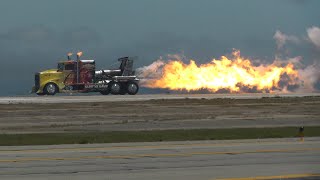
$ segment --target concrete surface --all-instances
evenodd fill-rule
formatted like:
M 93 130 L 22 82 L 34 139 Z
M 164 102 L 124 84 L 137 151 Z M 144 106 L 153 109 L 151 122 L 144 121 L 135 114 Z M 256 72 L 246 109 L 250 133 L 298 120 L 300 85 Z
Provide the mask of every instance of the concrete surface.
M 314 174 L 320 172 L 320 138 L 309 138 L 302 142 L 297 139 L 274 139 L 256 140 L 226 141 L 205 141 L 183 142 L 145 143 L 96 144 L 90 145 L 74 145 L 42 146 L 0 147 L 0 179 L 33 179 L 72 179 L 79 180 L 110 179 L 151 180 L 175 179 L 192 180 L 251 177 L 262 176 L 266 177 L 273 176 L 288 176 L 299 177 L 295 174 Z

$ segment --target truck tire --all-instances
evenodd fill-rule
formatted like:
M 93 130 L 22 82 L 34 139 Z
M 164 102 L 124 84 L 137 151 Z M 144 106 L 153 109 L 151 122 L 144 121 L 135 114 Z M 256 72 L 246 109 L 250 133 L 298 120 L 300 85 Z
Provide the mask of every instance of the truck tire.
M 111 82 L 110 87 L 110 93 L 114 95 L 120 94 L 121 90 L 121 84 L 117 82 Z
M 110 92 L 110 90 L 108 89 L 104 91 L 100 91 L 101 94 L 104 95 L 108 95 Z
M 45 94 L 50 95 L 55 95 L 58 91 L 58 86 L 54 83 L 49 83 L 45 85 L 44 90 L 43 90 Z
M 122 95 L 125 95 L 127 93 L 125 89 L 121 89 L 120 93 L 118 94 Z
M 137 94 L 137 93 L 139 89 L 139 87 L 137 83 L 135 82 L 129 82 L 127 85 L 127 90 L 128 94 L 133 95 Z
M 125 83 L 121 83 L 121 89 L 119 94 L 122 95 L 128 94 L 127 93 L 127 84 Z

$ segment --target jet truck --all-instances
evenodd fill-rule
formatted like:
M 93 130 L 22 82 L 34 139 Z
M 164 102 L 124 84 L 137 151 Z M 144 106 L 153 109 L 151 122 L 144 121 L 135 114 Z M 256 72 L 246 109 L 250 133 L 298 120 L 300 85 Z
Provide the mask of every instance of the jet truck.
M 67 55 L 68 59 L 64 61 L 59 62 L 57 69 L 52 69 L 36 73 L 35 76 L 35 84 L 32 90 L 35 93 L 39 95 L 54 95 L 57 93 L 78 93 L 99 92 L 103 95 L 113 94 L 116 95 L 126 95 L 124 94 L 134 95 L 138 92 L 139 88 L 138 84 L 139 80 L 135 75 L 135 71 L 133 69 L 133 58 L 128 57 L 124 57 L 117 59 L 120 63 L 120 67 L 118 69 L 96 70 L 94 60 L 80 60 L 82 53 L 78 51 L 76 60 L 71 59 L 72 54 L 70 53 Z

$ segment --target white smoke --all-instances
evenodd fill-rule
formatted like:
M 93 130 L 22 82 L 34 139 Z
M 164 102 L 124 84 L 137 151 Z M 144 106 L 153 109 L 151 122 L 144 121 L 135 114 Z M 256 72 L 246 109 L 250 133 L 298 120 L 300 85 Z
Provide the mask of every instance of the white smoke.
M 317 91 L 315 88 L 315 84 L 319 82 L 320 80 L 320 66 L 316 64 L 312 64 L 314 65 L 307 66 L 307 67 L 303 69 L 299 69 L 298 72 L 299 73 L 299 77 L 302 81 L 301 86 L 298 90 L 298 91 L 305 92 L 312 92 Z
M 307 29 L 307 34 L 310 41 L 312 43 L 318 48 L 320 49 L 320 28 L 318 27 L 313 26 L 313 27 Z
M 297 71 L 298 71 L 299 81 L 299 87 L 293 91 L 302 93 L 305 92 L 315 92 L 320 90 L 315 87 L 315 86 L 319 81 L 320 83 L 320 67 L 319 63 L 315 63 L 307 66 L 303 64 L 303 59 L 300 55 L 296 57 L 284 59 L 276 59 L 273 64 L 280 66 L 284 64 L 292 63 Z M 281 92 L 285 93 L 290 92 L 290 91 L 285 88 Z
M 290 63 L 294 64 L 297 69 L 297 67 L 299 68 L 303 67 L 303 64 L 301 62 L 303 58 L 300 56 L 295 56 L 297 57 L 283 59 L 279 57 L 276 57 L 276 58 L 273 63 L 274 65 L 281 66 L 281 65 Z
M 163 74 L 162 73 L 164 65 L 169 61 L 176 60 L 180 61 L 184 61 L 188 60 L 184 54 L 182 53 L 178 54 L 167 54 L 164 58 L 167 60 L 163 60 L 163 58 L 161 57 L 157 60 L 155 61 L 151 64 L 150 65 L 141 67 L 136 69 L 136 73 L 139 78 L 140 78 L 140 82 L 142 85 L 146 85 L 147 83 L 145 82 L 149 81 L 156 80 L 161 78 Z
M 162 74 L 162 69 L 165 64 L 165 62 L 160 58 L 161 59 L 157 60 L 151 64 L 150 65 L 141 67 L 136 69 L 136 73 L 139 78 L 141 78 L 140 82 L 142 85 L 146 83 L 145 82 L 153 79 L 157 79 L 161 78 Z
M 320 48 L 320 28 L 315 26 L 311 27 L 306 29 L 306 30 L 308 38 L 307 39 L 305 38 L 297 37 L 292 35 L 288 35 L 278 30 L 276 32 L 273 37 L 275 39 L 277 46 L 278 49 L 282 49 L 288 42 L 297 44 L 301 42 L 301 41 L 305 41 L 307 40 L 312 43 L 312 44 L 318 48 Z
M 273 37 L 276 41 L 277 47 L 278 49 L 282 49 L 287 42 L 292 42 L 297 44 L 300 41 L 298 37 L 290 35 L 287 35 L 278 30 L 277 30 Z
M 299 79 L 301 82 L 300 87 L 295 91 L 302 92 L 313 92 L 319 90 L 319 88 L 315 87 L 318 82 L 319 84 L 320 78 L 320 65 L 319 63 L 315 63 L 307 66 L 303 64 L 302 59 L 303 58 L 299 56 L 294 58 L 288 58 L 288 60 L 281 60 L 277 55 L 276 57 L 276 61 L 282 62 L 293 63 L 298 71 L 299 75 Z M 303 36 L 298 37 L 290 35 L 283 33 L 278 30 L 273 37 L 276 41 L 277 46 L 278 50 L 283 50 L 283 47 L 288 43 L 293 43 L 297 44 L 300 43 L 302 44 L 307 43 L 311 43 L 320 50 L 320 28 L 315 26 L 306 29 L 307 37 L 307 38 L 301 37 Z

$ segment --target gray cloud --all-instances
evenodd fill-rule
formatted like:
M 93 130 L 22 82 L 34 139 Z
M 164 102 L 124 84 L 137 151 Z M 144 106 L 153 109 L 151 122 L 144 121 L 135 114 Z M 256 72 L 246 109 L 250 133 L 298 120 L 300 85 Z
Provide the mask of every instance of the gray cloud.
M 86 45 L 93 46 L 91 45 L 96 46 L 101 45 L 103 41 L 101 35 L 93 29 L 88 27 L 83 26 L 81 27 L 80 27 L 69 29 L 66 31 L 62 33 L 61 39 L 61 43 L 66 43 L 66 45 L 73 46 Z
M 34 26 L 18 27 L 8 30 L 8 32 L 0 34 L 0 38 L 2 47 L 8 50 L 15 50 L 19 49 L 23 50 L 26 48 L 29 50 L 35 48 L 36 51 L 42 51 L 43 49 L 50 50 L 54 51 L 58 49 L 65 49 L 69 47 L 73 47 L 77 46 L 85 48 L 93 46 L 97 46 L 103 42 L 103 38 L 101 38 L 101 35 L 94 30 L 88 27 L 82 26 L 68 29 L 62 32 L 48 26 L 42 25 L 32 25 Z
M 15 41 L 27 41 L 28 43 L 33 42 L 38 42 L 40 41 L 51 40 L 55 38 L 53 37 L 55 34 L 51 28 L 41 25 L 34 25 L 36 26 L 21 27 L 17 27 L 12 29 L 7 32 L 0 35 L 0 39 L 2 40 Z
M 8 87 L 0 89 L 0 95 L 8 95 L 23 94 L 29 90 L 33 83 L 33 73 L 42 70 L 55 67 L 57 61 L 65 58 L 65 54 L 70 51 L 75 52 L 79 50 L 84 51 L 84 58 L 96 59 L 98 68 L 106 68 L 115 63 L 117 58 L 121 56 L 140 56 L 135 67 L 140 67 L 150 64 L 161 56 L 169 54 L 184 54 L 187 58 L 195 59 L 197 63 L 204 63 L 212 59 L 231 52 L 233 48 L 240 49 L 243 56 L 264 59 L 272 61 L 276 50 L 272 37 L 277 29 L 290 35 L 305 33 L 305 28 L 314 25 L 319 26 L 318 22 L 320 17 L 319 9 L 320 1 L 279 1 L 275 0 L 265 1 L 248 0 L 248 2 L 225 0 L 218 1 L 204 0 L 199 1 L 189 0 L 164 0 L 155 2 L 147 0 L 127 1 L 71 0 L 67 1 L 59 0 L 52 2 L 41 2 L 34 0 L 18 3 L 8 0 L 2 0 L 0 8 L 0 19 L 1 23 L 0 36 L 0 82 Z M 295 44 L 291 45 L 290 41 L 285 41 L 286 57 L 303 56 L 303 61 L 309 63 L 319 59 L 319 50 L 310 49 L 311 44 L 305 45 Z

